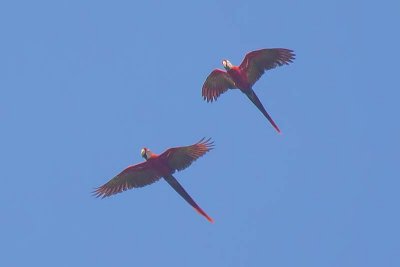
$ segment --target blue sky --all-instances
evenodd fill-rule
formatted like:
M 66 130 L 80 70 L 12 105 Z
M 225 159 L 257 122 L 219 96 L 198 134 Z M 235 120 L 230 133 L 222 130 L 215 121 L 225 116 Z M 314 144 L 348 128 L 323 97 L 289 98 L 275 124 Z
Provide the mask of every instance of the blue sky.
M 396 1 L 300 1 L 204 1 L 71 1 L 3 1 L 0 5 L 0 146 L 2 193 L 0 197 L 0 266 L 369 266 L 399 266 L 400 233 L 399 198 L 399 73 L 398 68 L 400 40 L 398 33 L 400 3 Z M 175 176 L 199 204 L 216 222 L 211 224 L 197 214 L 163 181 L 138 190 L 132 190 L 105 200 L 94 199 L 89 193 L 128 165 L 141 161 L 140 149 L 145 146 L 157 153 L 169 147 L 192 144 L 203 137 L 213 137 L 217 148 Z M 246 97 L 237 91 L 228 92 L 212 105 L 201 100 L 201 86 L 212 69 L 221 67 L 221 59 L 226 58 L 238 65 L 247 51 L 270 47 L 292 48 L 297 55 L 294 63 L 268 72 L 253 88 L 283 132 L 279 136 Z

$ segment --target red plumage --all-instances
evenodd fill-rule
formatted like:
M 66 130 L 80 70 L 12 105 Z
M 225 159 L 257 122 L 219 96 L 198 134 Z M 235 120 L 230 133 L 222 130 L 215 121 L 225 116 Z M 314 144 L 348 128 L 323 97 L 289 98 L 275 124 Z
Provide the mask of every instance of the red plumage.
M 152 153 L 146 148 L 144 148 L 146 161 L 135 165 L 129 166 L 105 184 L 95 189 L 93 193 L 94 196 L 104 198 L 124 191 L 129 189 L 142 187 L 153 183 L 163 178 L 194 208 L 211 222 L 213 221 L 196 203 L 172 175 L 176 171 L 182 170 L 188 167 L 196 160 L 215 147 L 210 139 L 205 140 L 204 138 L 191 146 L 176 147 L 168 149 L 166 151 L 159 155 Z M 150 156 L 146 157 L 148 153 Z
M 218 69 L 213 70 L 207 78 L 202 87 L 202 97 L 208 102 L 214 102 L 218 97 L 229 89 L 240 89 L 249 98 L 270 122 L 279 133 L 280 131 L 278 127 L 267 112 L 255 93 L 252 88 L 255 83 L 266 71 L 282 65 L 287 65 L 293 61 L 295 56 L 292 50 L 281 48 L 274 48 L 270 49 L 263 49 L 250 52 L 244 58 L 240 66 L 233 66 L 228 60 L 223 60 L 224 67 L 228 71 L 225 71 Z

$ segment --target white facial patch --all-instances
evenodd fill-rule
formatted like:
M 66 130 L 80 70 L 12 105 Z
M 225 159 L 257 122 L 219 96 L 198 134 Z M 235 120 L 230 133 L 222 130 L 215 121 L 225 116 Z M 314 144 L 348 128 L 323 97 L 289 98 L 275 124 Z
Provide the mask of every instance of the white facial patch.
M 228 70 L 232 68 L 232 64 L 227 60 L 223 60 L 223 65 L 226 70 Z
M 152 153 L 149 149 L 145 148 L 141 149 L 141 156 L 146 159 L 147 159 L 151 158 L 152 154 Z

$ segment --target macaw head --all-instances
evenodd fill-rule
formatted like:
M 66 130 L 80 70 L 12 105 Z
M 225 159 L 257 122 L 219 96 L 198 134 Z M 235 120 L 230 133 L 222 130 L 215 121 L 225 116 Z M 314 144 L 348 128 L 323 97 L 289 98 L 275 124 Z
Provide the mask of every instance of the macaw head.
M 142 148 L 141 151 L 141 155 L 144 159 L 148 160 L 152 155 L 152 152 L 147 148 Z
M 231 62 L 227 60 L 224 59 L 222 62 L 223 65 L 226 70 L 229 71 L 233 66 Z

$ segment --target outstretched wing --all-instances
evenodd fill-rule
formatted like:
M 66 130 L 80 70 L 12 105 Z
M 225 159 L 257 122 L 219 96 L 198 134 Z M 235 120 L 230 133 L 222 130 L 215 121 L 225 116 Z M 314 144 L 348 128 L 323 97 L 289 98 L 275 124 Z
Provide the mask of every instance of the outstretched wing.
M 132 188 L 137 188 L 145 186 L 157 181 L 162 177 L 152 168 L 151 168 L 147 162 L 144 162 L 136 165 L 130 166 L 124 170 L 105 184 L 97 188 L 93 191 L 93 195 L 97 197 L 107 197 L 119 193 Z
M 271 49 L 264 49 L 253 51 L 247 54 L 246 55 L 240 66 L 240 69 L 245 72 L 246 72 L 249 83 L 252 85 L 263 75 L 266 70 L 272 69 L 279 66 L 286 65 L 290 64 L 295 59 L 295 55 L 292 50 L 281 48 L 273 48 Z
M 202 90 L 202 95 L 204 99 L 208 102 L 212 102 L 218 98 L 221 94 L 225 92 L 229 89 L 233 89 L 236 88 L 235 83 L 225 71 L 218 69 L 214 69 L 207 78 L 203 85 Z
M 169 165 L 171 169 L 180 171 L 188 167 L 196 160 L 212 149 L 213 149 L 213 142 L 209 139 L 205 140 L 204 138 L 195 144 L 188 146 L 171 148 L 167 150 L 160 155 Z

